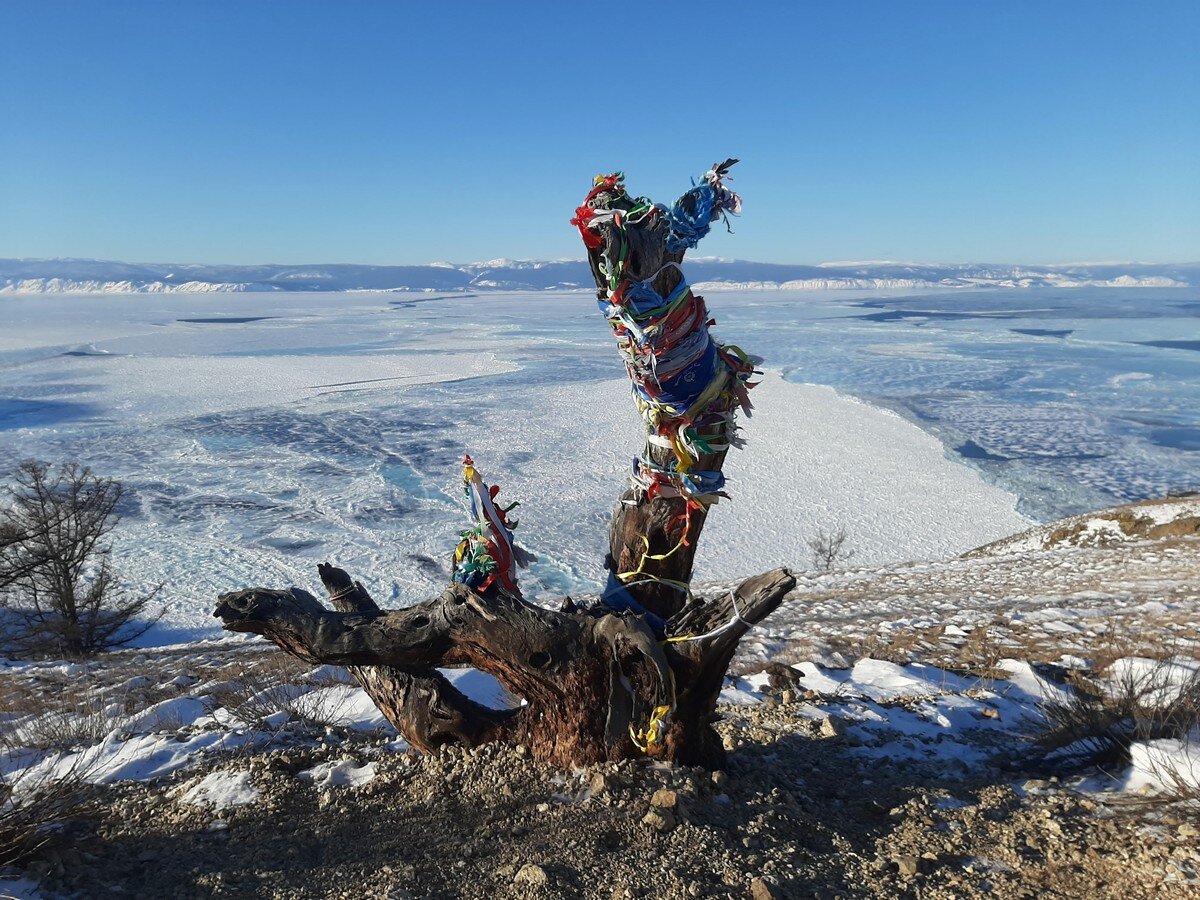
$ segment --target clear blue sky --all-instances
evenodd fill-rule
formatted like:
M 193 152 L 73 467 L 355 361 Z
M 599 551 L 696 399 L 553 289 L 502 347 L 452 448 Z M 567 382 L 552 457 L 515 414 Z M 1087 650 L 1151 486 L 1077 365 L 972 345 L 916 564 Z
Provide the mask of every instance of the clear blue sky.
M 553 3 L 159 2 L 3 0 L 0 17 L 0 256 L 81 256 L 145 262 L 358 262 L 383 264 L 579 256 L 581 244 L 566 222 L 597 171 L 625 170 L 632 190 L 670 201 L 716 158 L 741 156 L 734 184 L 747 203 L 734 235 L 714 234 L 700 247 L 702 254 L 785 262 L 873 259 L 1048 262 L 1112 260 L 1200 260 L 1200 2 L 1006 2 Z

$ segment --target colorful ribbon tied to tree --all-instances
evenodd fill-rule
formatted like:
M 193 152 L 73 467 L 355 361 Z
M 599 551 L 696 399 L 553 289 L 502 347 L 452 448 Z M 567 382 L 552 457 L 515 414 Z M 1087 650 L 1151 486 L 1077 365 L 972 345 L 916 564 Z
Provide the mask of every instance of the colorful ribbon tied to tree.
M 723 474 L 694 468 L 701 457 L 740 445 L 733 413 L 739 407 L 749 415 L 751 406 L 747 391 L 754 368 L 749 356 L 736 346 L 719 344 L 708 332 L 712 324 L 703 298 L 692 291 L 675 260 L 637 281 L 629 275 L 632 230 L 656 225 L 668 252 L 680 256 L 708 233 L 713 222 L 741 213 L 742 199 L 724 184 L 735 158 L 716 164 L 670 207 L 627 194 L 622 172 L 598 176 L 572 221 L 589 251 L 595 251 L 604 286 L 599 293 L 599 308 L 610 324 L 632 384 L 633 397 L 646 425 L 647 444 L 668 448 L 675 457 L 666 466 L 651 461 L 649 452 L 634 460 L 632 481 L 651 496 L 680 496 L 706 506 L 725 496 Z M 664 297 L 654 285 L 668 268 L 678 273 L 677 285 Z
M 474 526 L 460 533 L 461 540 L 455 550 L 453 580 L 466 585 L 483 594 L 496 587 L 519 596 L 516 574 L 516 566 L 525 566 L 534 558 L 513 542 L 513 530 L 518 526 L 518 521 L 508 519 L 508 514 L 520 504 L 515 502 L 503 507 L 497 505 L 495 499 L 499 492 L 499 487 L 486 485 L 475 468 L 473 459 L 468 455 L 463 458 L 463 486 L 470 505 L 470 518 Z

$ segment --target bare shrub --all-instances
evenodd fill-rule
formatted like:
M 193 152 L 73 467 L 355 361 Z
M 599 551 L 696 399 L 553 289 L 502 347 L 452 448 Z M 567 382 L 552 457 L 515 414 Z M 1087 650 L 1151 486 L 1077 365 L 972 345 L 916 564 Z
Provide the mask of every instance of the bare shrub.
M 157 619 L 148 615 L 148 607 L 162 585 L 143 596 L 129 595 L 119 589 L 110 563 L 111 547 L 106 540 L 120 519 L 115 510 L 123 493 L 120 485 L 72 462 L 52 468 L 43 462 L 27 461 L 19 466 L 7 491 L 7 502 L 0 510 L 0 604 L 7 620 L 0 641 L 0 652 L 28 655 L 86 656 L 127 643 L 146 631 Z
M 18 765 L 16 771 L 8 776 L 0 774 L 0 868 L 22 864 L 55 839 L 64 823 L 91 810 L 95 789 L 87 780 L 88 767 L 83 756 L 69 756 L 68 751 L 82 744 L 91 743 L 103 735 L 107 721 L 97 707 L 91 704 L 78 716 L 67 708 L 73 704 L 56 702 L 39 693 L 7 683 L 1 693 L 4 720 L 0 725 L 0 757 Z
M 63 824 L 88 812 L 93 803 L 95 790 L 76 769 L 68 772 L 57 772 L 52 775 L 23 774 L 7 779 L 0 775 L 0 868 L 22 864 L 52 841 Z
M 1128 667 L 1109 679 L 1099 680 L 1076 673 L 1072 680 L 1073 690 L 1043 702 L 1044 725 L 1035 736 L 1036 743 L 1048 754 L 1057 752 L 1081 762 L 1108 767 L 1129 765 L 1132 743 L 1168 738 L 1186 742 L 1200 729 L 1200 671 L 1193 671 L 1182 680 L 1178 678 L 1179 667 L 1166 658 L 1142 673 Z
M 64 697 L 62 702 L 6 723 L 5 733 L 0 739 L 0 747 L 33 750 L 68 750 L 97 743 L 112 731 L 115 723 L 105 712 L 106 704 L 93 691 L 76 689 Z
M 837 565 L 847 561 L 854 556 L 856 551 L 847 547 L 848 534 L 845 527 L 841 526 L 836 531 L 828 532 L 822 528 L 818 528 L 816 535 L 807 541 L 814 567 L 821 572 L 829 572 Z
M 258 726 L 267 718 L 279 712 L 287 713 L 290 721 L 297 721 L 314 728 L 336 727 L 345 723 L 345 695 L 327 692 L 317 693 L 321 688 L 345 684 L 341 679 L 314 673 L 307 667 L 292 658 L 275 655 L 244 669 L 229 681 L 226 687 L 214 692 L 213 702 L 249 725 Z

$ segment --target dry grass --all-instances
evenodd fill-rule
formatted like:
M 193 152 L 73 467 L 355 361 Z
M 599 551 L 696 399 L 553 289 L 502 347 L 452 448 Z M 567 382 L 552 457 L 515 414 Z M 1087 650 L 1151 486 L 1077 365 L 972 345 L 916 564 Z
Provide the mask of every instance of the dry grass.
M 314 690 L 344 683 L 340 676 L 323 674 L 284 654 L 271 654 L 260 660 L 241 666 L 236 673 L 226 673 L 227 686 L 213 693 L 214 704 L 225 709 L 248 725 L 259 726 L 269 717 L 280 712 L 288 713 L 289 721 L 320 729 L 338 726 L 344 722 L 345 700 L 336 693 L 328 692 L 318 693 Z
M 95 788 L 87 782 L 82 772 L 73 769 L 65 773 L 57 772 L 52 775 L 19 775 L 9 781 L 0 777 L 0 868 L 19 865 L 54 841 L 62 825 L 90 811 L 93 807 Z
M 1193 671 L 1181 678 L 1181 668 L 1169 658 L 1163 658 L 1144 671 L 1126 668 L 1103 679 L 1077 672 L 1072 679 L 1072 690 L 1047 701 L 1043 706 L 1045 724 L 1034 737 L 1037 745 L 1048 754 L 1058 754 L 1085 763 L 1109 767 L 1128 765 L 1130 758 L 1130 747 L 1135 742 L 1169 739 L 1188 741 L 1200 728 L 1200 671 Z
M 14 750 L 18 749 L 39 751 L 68 750 L 95 743 L 103 739 L 117 723 L 105 712 L 110 703 L 92 685 L 86 684 L 59 695 L 53 702 L 48 702 L 45 693 L 26 692 L 22 703 L 15 708 L 7 705 L 2 707 L 8 719 L 7 725 L 0 737 L 0 749 Z
M 64 823 L 90 811 L 94 789 L 86 780 L 86 773 L 78 763 L 65 769 L 25 770 L 0 779 L 0 867 L 20 865 L 54 840 Z M 32 761 L 41 756 L 57 754 L 99 740 L 113 727 L 92 692 L 63 693 L 58 704 L 48 705 L 45 693 L 6 680 L 0 687 L 0 708 L 5 720 L 0 728 L 0 758 Z

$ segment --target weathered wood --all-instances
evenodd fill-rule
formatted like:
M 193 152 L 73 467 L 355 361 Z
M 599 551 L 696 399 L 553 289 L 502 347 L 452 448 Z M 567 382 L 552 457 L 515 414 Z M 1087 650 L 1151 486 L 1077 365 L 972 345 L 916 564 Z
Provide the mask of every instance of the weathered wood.
M 346 667 L 371 700 L 410 745 L 427 753 L 448 742 L 472 746 L 500 738 L 515 714 L 490 709 L 473 701 L 455 688 L 445 676 L 435 670 L 412 672 L 385 665 Z M 323 563 L 318 566 L 318 572 L 336 611 L 351 613 L 383 613 L 363 585 L 353 579 L 342 569 Z
M 776 608 L 796 581 L 783 568 L 746 581 L 727 597 L 705 604 L 686 623 L 709 632 L 732 620 L 734 593 L 742 619 L 717 634 L 686 642 L 662 644 L 639 616 L 596 615 L 587 611 L 555 612 L 500 593 L 484 596 L 454 584 L 439 597 L 402 611 L 363 610 L 329 611 L 305 591 L 250 589 L 223 595 L 215 613 L 229 630 L 260 634 L 288 652 L 314 664 L 347 665 L 380 708 L 415 747 L 428 750 L 451 740 L 471 746 L 486 740 L 514 740 L 527 744 L 538 758 L 565 765 L 632 757 L 641 753 L 630 737 L 662 697 L 670 697 L 676 707 L 664 738 L 648 754 L 696 765 L 719 765 L 724 756 L 710 722 L 723 677 L 741 634 Z M 492 675 L 527 704 L 519 710 L 500 712 L 473 704 L 431 667 L 467 664 Z M 642 685 L 645 694 L 630 691 L 626 685 Z
M 609 533 L 609 553 L 605 564 L 614 575 L 641 570 L 641 576 L 629 578 L 628 592 L 647 610 L 665 619 L 672 617 L 685 605 L 688 596 L 665 582 L 690 582 L 699 539 L 708 515 L 707 507 L 689 507 L 683 498 L 648 498 L 643 492 L 630 488 L 624 491 L 613 512 Z M 701 456 L 699 466 L 716 471 L 722 469 L 725 453 Z M 651 459 L 661 465 L 673 458 L 670 450 L 651 446 L 649 453 Z M 677 546 L 684 524 L 682 518 L 686 514 L 689 545 L 670 552 Z M 670 553 L 664 560 L 652 558 Z

